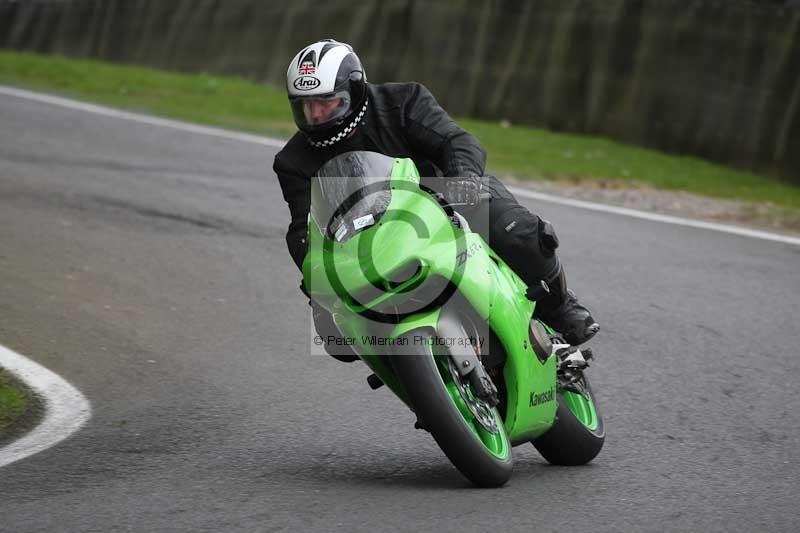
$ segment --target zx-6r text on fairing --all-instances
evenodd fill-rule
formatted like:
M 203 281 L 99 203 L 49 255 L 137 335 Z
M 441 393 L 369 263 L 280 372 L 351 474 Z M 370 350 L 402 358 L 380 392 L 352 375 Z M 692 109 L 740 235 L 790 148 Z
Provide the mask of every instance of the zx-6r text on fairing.
M 527 286 L 451 206 L 420 188 L 419 174 L 411 159 L 397 159 L 371 152 L 347 152 L 327 162 L 312 179 L 309 249 L 303 265 L 304 284 L 311 297 L 331 312 L 345 340 L 374 373 L 368 380 L 375 389 L 383 383 L 413 410 L 418 419 L 417 426 L 429 431 L 448 458 L 464 476 L 479 486 L 501 486 L 511 477 L 513 447 L 530 441 L 551 464 L 582 465 L 597 456 L 604 442 L 604 427 L 584 371 L 592 352 L 567 345 L 552 329 L 532 317 L 535 304 L 526 297 Z

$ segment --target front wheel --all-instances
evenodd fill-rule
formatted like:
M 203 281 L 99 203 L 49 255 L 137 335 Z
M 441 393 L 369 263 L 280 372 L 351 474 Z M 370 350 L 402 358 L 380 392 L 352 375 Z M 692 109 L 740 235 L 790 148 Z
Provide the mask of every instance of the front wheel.
M 468 383 L 459 374 L 449 355 L 432 349 L 435 337 L 430 330 L 414 330 L 403 335 L 404 339 L 398 345 L 397 355 L 392 358 L 395 372 L 407 391 L 414 410 L 424 428 L 430 432 L 439 446 L 456 468 L 473 483 L 482 487 L 498 487 L 506 483 L 512 474 L 513 464 L 511 445 L 502 420 L 496 408 L 491 408 L 484 402 L 473 395 Z
M 559 392 L 555 424 L 548 432 L 531 442 L 550 464 L 570 466 L 586 464 L 596 457 L 603 446 L 605 437 L 603 420 L 596 408 L 593 395 L 587 379 L 584 375 L 577 390 L 563 390 Z

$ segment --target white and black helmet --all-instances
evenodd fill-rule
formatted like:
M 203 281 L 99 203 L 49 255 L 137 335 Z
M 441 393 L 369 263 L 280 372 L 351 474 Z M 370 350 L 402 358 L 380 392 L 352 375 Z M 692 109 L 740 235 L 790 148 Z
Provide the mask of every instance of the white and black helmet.
M 359 59 L 350 45 L 330 39 L 325 39 L 304 47 L 290 62 L 287 72 L 287 90 L 296 126 L 304 133 L 311 144 L 318 147 L 329 146 L 345 138 L 356 128 L 363 118 L 367 107 L 366 88 L 366 75 Z

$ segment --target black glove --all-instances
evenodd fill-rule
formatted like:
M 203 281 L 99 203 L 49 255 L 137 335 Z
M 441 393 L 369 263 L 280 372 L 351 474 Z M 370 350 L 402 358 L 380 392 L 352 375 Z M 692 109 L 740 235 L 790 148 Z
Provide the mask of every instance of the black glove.
M 328 342 L 334 338 L 342 339 L 342 335 L 335 323 L 331 314 L 321 306 L 312 300 L 308 300 L 313 310 L 313 322 L 318 335 L 322 340 L 322 345 L 328 354 L 338 360 L 344 362 L 353 362 L 359 359 L 352 347 L 345 342 Z
M 480 201 L 481 182 L 479 177 L 474 176 L 445 178 L 445 199 L 451 204 L 477 205 Z
M 309 298 L 309 305 L 311 305 L 311 298 L 309 293 L 305 286 L 305 279 L 302 279 L 299 286 L 300 291 L 308 298 Z

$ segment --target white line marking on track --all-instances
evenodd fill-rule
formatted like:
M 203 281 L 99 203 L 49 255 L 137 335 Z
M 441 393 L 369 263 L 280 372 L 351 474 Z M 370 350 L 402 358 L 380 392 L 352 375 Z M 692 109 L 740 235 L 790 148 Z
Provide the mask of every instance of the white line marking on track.
M 285 145 L 286 141 L 282 140 L 221 129 L 133 113 L 81 102 L 69 99 L 10 87 L 0 86 L 0 94 L 41 102 L 76 110 L 143 123 L 228 139 L 281 148 Z M 590 210 L 609 213 L 662 223 L 722 232 L 742 236 L 800 246 L 800 238 L 763 231 L 748 229 L 736 226 L 702 221 L 673 216 L 650 213 L 638 210 L 566 198 L 515 187 L 509 187 L 516 195 L 526 198 Z
M 516 187 L 508 187 L 515 195 L 530 199 L 545 201 L 551 203 L 595 211 L 604 212 L 657 222 L 675 225 L 705 229 L 743 236 L 778 242 L 800 246 L 800 238 L 723 224 L 689 219 L 673 216 L 646 212 L 627 208 L 572 199 L 529 190 Z
M 35 362 L 0 345 L 0 365 L 23 381 L 43 399 L 45 409 L 44 418 L 33 430 L 0 449 L 0 467 L 4 466 L 52 447 L 76 432 L 91 416 L 91 407 L 89 401 L 74 387 L 58 375 Z
M 61 97 L 38 93 L 10 87 L 0 86 L 0 94 L 16 97 L 23 99 L 40 102 L 70 109 L 157 126 L 164 127 L 221 138 L 252 143 L 281 148 L 285 145 L 286 141 L 206 126 L 123 111 L 98 105 L 90 104 Z

